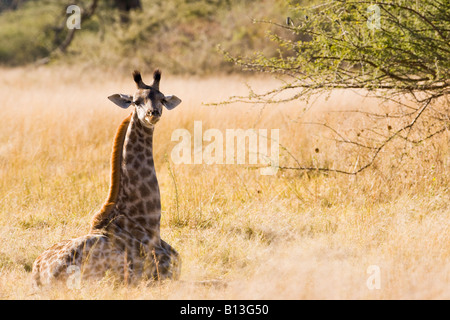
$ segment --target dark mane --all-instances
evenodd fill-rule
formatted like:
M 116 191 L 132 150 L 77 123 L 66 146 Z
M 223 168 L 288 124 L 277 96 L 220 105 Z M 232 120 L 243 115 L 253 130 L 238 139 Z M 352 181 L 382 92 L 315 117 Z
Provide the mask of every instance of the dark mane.
M 120 179 L 120 163 L 122 159 L 122 154 L 125 137 L 132 115 L 130 114 L 127 118 L 123 120 L 116 133 L 114 141 L 112 154 L 111 161 L 111 179 L 108 197 L 100 210 L 93 217 L 91 221 L 91 230 L 100 229 L 106 226 L 108 222 L 110 212 L 114 207 L 116 203 L 119 191 Z

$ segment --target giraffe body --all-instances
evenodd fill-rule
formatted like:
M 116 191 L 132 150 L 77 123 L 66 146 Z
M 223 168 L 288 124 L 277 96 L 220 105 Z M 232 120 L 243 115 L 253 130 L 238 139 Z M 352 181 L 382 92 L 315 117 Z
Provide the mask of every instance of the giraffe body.
M 132 283 L 142 280 L 167 279 L 178 279 L 180 271 L 180 262 L 178 253 L 167 243 L 161 240 L 161 245 L 148 248 L 137 239 L 132 239 L 132 243 L 142 248 L 138 250 L 127 249 L 126 243 L 131 241 L 129 238 L 125 239 L 112 238 L 100 233 L 91 233 L 84 236 L 59 242 L 48 249 L 37 258 L 33 266 L 33 281 L 36 286 L 51 284 L 55 281 L 67 281 L 74 271 L 79 271 L 82 279 L 100 280 L 109 272 L 120 280 Z
M 153 134 L 154 126 L 161 116 L 163 104 L 170 110 L 182 101 L 174 96 L 166 97 L 159 92 L 160 71 L 155 71 L 153 86 L 148 86 L 143 83 L 140 74 L 136 70 L 133 75 L 139 90 L 133 97 L 125 95 L 115 95 L 108 98 L 122 107 L 134 105 L 135 109 L 130 116 L 123 121 L 116 134 L 111 161 L 111 184 L 108 197 L 101 210 L 93 217 L 90 231 L 87 235 L 55 244 L 40 255 L 33 264 L 33 278 L 36 285 L 48 284 L 58 280 L 67 280 L 73 270 L 78 271 L 82 279 L 100 279 L 109 271 L 123 281 L 134 282 L 143 279 L 155 279 L 178 278 L 181 265 L 179 254 L 160 237 L 160 226 L 161 210 L 160 193 L 153 158 Z

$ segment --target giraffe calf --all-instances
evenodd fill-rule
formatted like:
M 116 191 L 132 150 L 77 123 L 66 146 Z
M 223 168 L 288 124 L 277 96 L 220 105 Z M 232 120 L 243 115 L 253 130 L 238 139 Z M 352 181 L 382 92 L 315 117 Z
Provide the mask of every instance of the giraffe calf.
M 176 107 L 181 101 L 177 96 L 166 96 L 158 90 L 162 72 L 155 70 L 152 85 L 146 85 L 142 80 L 141 74 L 136 70 L 132 75 L 138 89 L 134 95 L 115 94 L 107 98 L 122 108 L 134 107 L 133 111 L 120 125 L 114 140 L 111 162 L 111 182 L 108 196 L 102 208 L 93 217 L 89 234 L 70 240 L 61 241 L 44 251 L 34 262 L 32 271 L 34 284 L 38 286 L 52 283 L 59 280 L 67 281 L 75 270 L 82 279 L 101 279 L 108 271 L 123 281 L 134 282 L 144 279 L 178 279 L 182 262 L 177 251 L 160 238 L 160 226 L 161 210 L 160 193 L 153 158 L 153 134 L 155 125 L 160 119 L 164 107 L 170 110 Z

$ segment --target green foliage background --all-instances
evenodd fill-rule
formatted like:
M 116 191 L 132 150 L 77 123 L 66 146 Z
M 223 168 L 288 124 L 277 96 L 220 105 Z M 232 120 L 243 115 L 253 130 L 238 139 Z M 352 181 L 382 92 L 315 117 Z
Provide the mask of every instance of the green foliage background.
M 53 0 L 32 1 L 28 0 L 15 11 L 3 10 L 0 14 L 0 65 L 14 66 L 32 63 L 51 55 L 51 63 L 85 64 L 89 66 L 124 68 L 150 66 L 160 66 L 173 73 L 206 73 L 232 70 L 232 64 L 226 61 L 217 49 L 218 45 L 236 54 L 251 54 L 257 51 L 269 56 L 275 55 L 277 51 L 277 44 L 270 41 L 265 33 L 274 26 L 255 24 L 253 19 L 269 19 L 280 23 L 284 21 L 288 10 L 286 1 L 274 0 L 253 1 L 247 0 L 141 0 L 143 9 L 131 12 L 129 24 L 120 23 L 119 12 L 114 8 L 112 0 L 99 1 L 95 14 L 88 20 L 81 22 L 81 30 L 76 31 L 74 39 L 64 56 L 54 50 L 68 32 L 65 26 L 66 19 L 71 15 L 66 13 L 67 6 L 74 3 Z M 75 3 L 82 8 L 87 8 L 92 0 L 82 0 Z

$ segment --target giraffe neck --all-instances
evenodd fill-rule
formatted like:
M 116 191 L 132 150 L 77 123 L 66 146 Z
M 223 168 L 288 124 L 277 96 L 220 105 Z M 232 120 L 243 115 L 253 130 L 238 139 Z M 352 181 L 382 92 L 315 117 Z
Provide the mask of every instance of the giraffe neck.
M 104 207 L 108 206 L 109 211 L 100 218 L 94 219 L 93 229 L 106 228 L 113 232 L 125 232 L 140 240 L 160 241 L 160 222 L 161 212 L 160 193 L 154 165 L 152 148 L 153 144 L 153 130 L 143 126 L 140 122 L 135 111 L 130 118 L 126 131 L 123 135 L 121 150 L 115 150 L 121 154 L 115 160 L 113 151 L 112 172 L 119 172 L 118 177 L 111 179 L 110 197 Z M 119 128 L 116 138 L 120 135 Z

